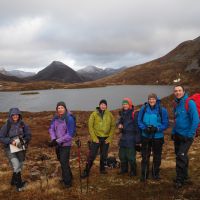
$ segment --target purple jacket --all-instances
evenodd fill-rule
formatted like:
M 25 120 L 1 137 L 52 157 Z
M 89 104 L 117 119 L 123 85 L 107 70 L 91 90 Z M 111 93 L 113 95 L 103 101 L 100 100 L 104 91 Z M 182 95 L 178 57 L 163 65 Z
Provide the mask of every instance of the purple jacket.
M 74 124 L 75 122 L 72 116 L 68 113 L 61 117 L 60 119 L 60 117 L 56 115 L 53 119 L 50 126 L 49 131 L 49 132 L 51 139 L 52 140 L 56 139 L 56 141 L 60 144 L 58 145 L 65 146 L 71 146 L 72 142 Z M 67 125 L 66 122 L 66 116 L 67 118 Z

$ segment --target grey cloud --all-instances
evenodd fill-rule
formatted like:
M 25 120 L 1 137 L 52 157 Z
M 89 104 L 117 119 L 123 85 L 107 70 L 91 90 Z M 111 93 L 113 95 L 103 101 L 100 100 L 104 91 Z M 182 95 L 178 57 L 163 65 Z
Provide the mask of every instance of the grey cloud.
M 6 0 L 1 0 L 0 5 L 0 36 L 8 32 L 7 36 L 0 38 L 0 65 L 16 68 L 20 67 L 29 68 L 39 68 L 47 66 L 53 60 L 59 60 L 69 65 L 72 64 L 75 69 L 85 65 L 95 65 L 105 67 L 118 67 L 126 65 L 130 66 L 136 64 L 161 56 L 169 51 L 181 42 L 185 40 L 192 39 L 199 36 L 200 30 L 199 12 L 200 2 L 196 0 L 192 1 L 188 0 L 171 0 L 167 1 L 161 0 L 151 0 L 153 1 L 139 0 L 135 1 L 129 0 L 117 0 L 101 1 L 87 0 L 83 1 L 75 0 L 55 0 L 32 1 L 22 0 L 16 1 Z M 22 32 L 16 28 L 21 26 Z M 19 35 L 15 36 L 17 30 Z M 24 20 L 24 24 L 20 22 Z

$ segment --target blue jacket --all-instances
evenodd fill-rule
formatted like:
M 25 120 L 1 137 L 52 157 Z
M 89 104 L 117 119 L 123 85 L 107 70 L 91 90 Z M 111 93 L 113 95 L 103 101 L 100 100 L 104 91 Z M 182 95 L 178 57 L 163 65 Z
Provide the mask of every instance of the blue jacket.
M 0 131 L 0 142 L 2 142 L 6 147 L 11 143 L 13 138 L 17 136 L 21 135 L 26 142 L 28 143 L 31 139 L 31 133 L 28 125 L 25 124 L 22 120 L 22 118 L 20 110 L 17 108 L 11 108 L 9 112 L 9 117 L 7 121 L 2 127 Z M 12 119 L 12 115 L 13 115 L 16 114 L 20 116 L 18 122 L 14 123 Z M 10 124 L 8 127 L 8 123 Z M 10 128 L 9 129 L 9 130 L 6 129 Z
M 133 116 L 133 109 L 130 109 L 126 111 L 124 110 L 121 111 L 121 115 L 118 124 L 122 124 L 123 126 L 123 128 L 120 139 L 119 144 L 120 147 L 134 147 L 138 139 L 139 138 L 137 138 L 140 133 L 138 132 L 140 131 L 138 127 L 137 118 L 137 113 L 134 114 L 134 119 Z
M 189 101 L 189 110 L 187 111 L 185 107 L 186 100 L 188 97 L 188 95 L 186 94 L 180 99 L 175 99 L 176 103 L 176 105 L 174 108 L 174 117 L 175 121 L 174 126 L 172 130 L 172 134 L 179 134 L 185 137 L 189 137 L 192 138 L 195 136 L 196 130 L 198 126 L 199 122 L 199 118 L 198 113 L 195 102 L 192 100 Z
M 168 128 L 169 124 L 168 113 L 166 109 L 162 107 L 160 107 L 160 100 L 157 100 L 156 104 L 152 109 L 149 104 L 143 105 L 139 112 L 138 119 L 138 123 L 139 127 L 142 131 L 142 136 L 149 138 L 156 138 L 154 139 L 163 138 L 164 136 L 163 131 Z M 158 131 L 154 134 L 148 134 L 143 131 L 149 126 L 152 126 L 157 127 Z M 161 119 L 161 113 L 162 115 L 162 122 Z M 146 107 L 146 112 L 145 109 L 145 105 Z M 161 108 L 161 112 L 160 110 Z

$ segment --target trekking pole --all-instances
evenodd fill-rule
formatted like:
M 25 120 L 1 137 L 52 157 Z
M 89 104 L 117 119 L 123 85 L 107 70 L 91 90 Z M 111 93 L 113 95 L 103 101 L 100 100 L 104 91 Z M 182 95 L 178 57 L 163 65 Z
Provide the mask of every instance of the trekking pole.
M 75 141 L 75 142 L 78 148 L 78 157 L 79 169 L 79 173 L 80 177 L 79 175 L 80 182 L 80 186 L 81 192 L 82 194 L 82 185 L 81 172 L 81 157 L 80 152 L 81 142 L 79 138 Z
M 88 152 L 88 156 L 87 156 L 88 158 L 91 150 L 91 141 L 89 141 L 87 142 L 89 151 Z M 87 176 L 87 181 L 86 179 L 87 183 L 86 193 L 88 193 L 89 189 L 89 176 Z

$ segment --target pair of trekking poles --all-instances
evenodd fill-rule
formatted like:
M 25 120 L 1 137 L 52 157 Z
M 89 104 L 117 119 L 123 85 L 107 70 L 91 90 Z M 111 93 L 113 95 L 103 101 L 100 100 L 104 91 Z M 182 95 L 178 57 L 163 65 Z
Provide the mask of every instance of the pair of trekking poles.
M 78 148 L 78 153 L 77 151 L 78 155 L 78 159 L 79 167 L 79 172 L 80 186 L 81 194 L 83 190 L 82 178 L 81 177 L 82 173 L 81 162 L 81 142 L 79 138 L 75 141 L 75 142 Z M 89 176 L 87 176 L 86 183 L 86 193 L 88 193 L 89 185 Z

